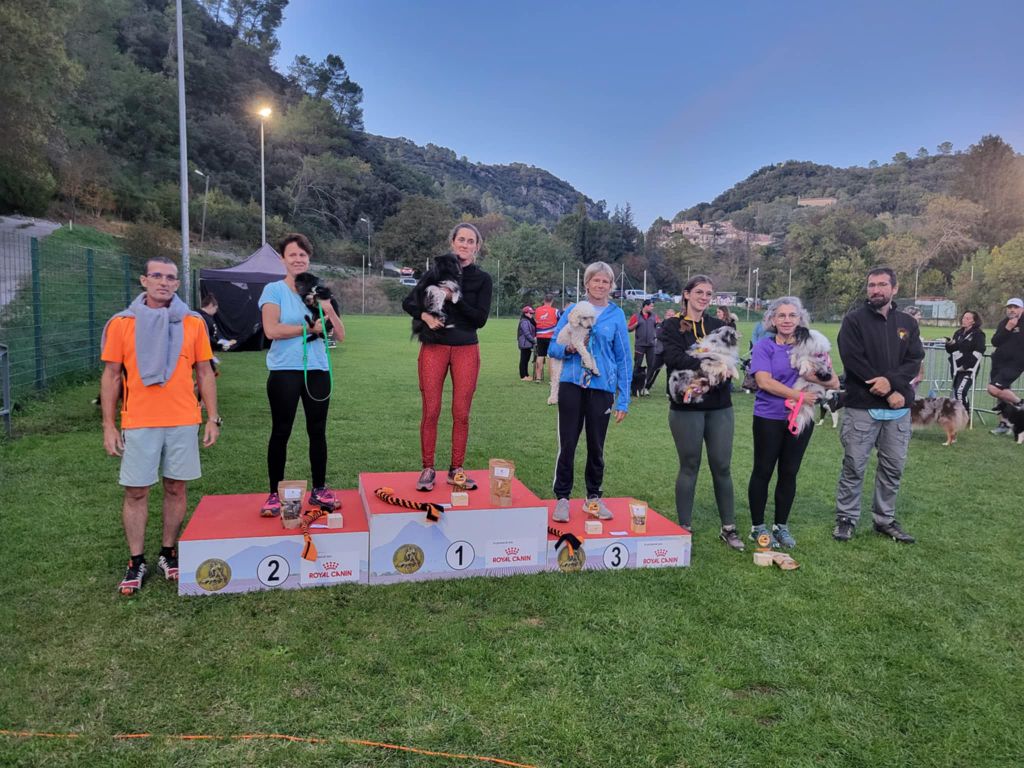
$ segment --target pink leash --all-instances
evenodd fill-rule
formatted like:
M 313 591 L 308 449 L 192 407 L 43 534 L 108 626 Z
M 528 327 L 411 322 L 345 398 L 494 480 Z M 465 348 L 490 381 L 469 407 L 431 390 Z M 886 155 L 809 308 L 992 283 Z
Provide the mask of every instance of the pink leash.
M 795 402 L 792 398 L 785 401 L 786 408 L 791 412 L 787 420 L 788 424 L 788 429 L 793 435 L 797 435 L 799 431 L 797 424 L 798 415 L 805 399 L 805 393 L 801 391 L 798 398 Z

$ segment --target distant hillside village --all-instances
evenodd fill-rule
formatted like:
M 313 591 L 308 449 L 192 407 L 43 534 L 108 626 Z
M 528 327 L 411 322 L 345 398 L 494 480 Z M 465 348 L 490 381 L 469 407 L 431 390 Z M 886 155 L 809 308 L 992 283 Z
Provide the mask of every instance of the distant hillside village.
M 693 219 L 672 222 L 662 227 L 658 241 L 663 245 L 671 235 L 678 234 L 691 243 L 707 250 L 712 249 L 716 246 L 731 243 L 738 243 L 751 247 L 772 245 L 776 240 L 772 235 L 755 233 L 738 228 L 729 220 L 705 222 Z M 836 197 L 797 197 L 797 207 L 824 208 L 833 206 L 838 202 Z

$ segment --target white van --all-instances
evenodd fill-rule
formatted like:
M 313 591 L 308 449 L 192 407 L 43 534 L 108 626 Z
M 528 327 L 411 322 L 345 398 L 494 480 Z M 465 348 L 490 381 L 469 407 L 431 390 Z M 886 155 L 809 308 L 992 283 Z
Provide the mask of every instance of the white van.
M 650 298 L 650 294 L 640 289 L 629 289 L 624 292 L 624 299 L 632 301 L 642 301 Z

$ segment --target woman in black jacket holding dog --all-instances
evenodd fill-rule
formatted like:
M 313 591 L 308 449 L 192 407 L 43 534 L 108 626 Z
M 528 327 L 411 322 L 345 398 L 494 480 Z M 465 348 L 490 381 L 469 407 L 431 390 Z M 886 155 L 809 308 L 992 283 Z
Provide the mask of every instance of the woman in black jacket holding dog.
M 331 390 L 328 356 L 323 336 L 326 332 L 317 310 L 316 316 L 296 290 L 296 278 L 309 270 L 312 246 L 303 234 L 290 234 L 279 244 L 286 273 L 284 280 L 266 284 L 259 301 L 264 335 L 273 341 L 267 355 L 268 378 L 267 389 L 272 421 L 267 457 L 270 492 L 261 510 L 263 516 L 277 516 L 281 508 L 277 485 L 284 477 L 288 444 L 299 400 L 303 405 L 309 444 L 309 455 L 312 478 L 312 489 L 308 500 L 310 504 L 330 509 L 337 507 L 337 500 L 326 484 L 327 451 L 326 426 Z M 344 341 L 344 326 L 328 298 L 317 301 L 325 319 L 332 323 L 337 341 Z
M 485 325 L 490 311 L 492 292 L 491 276 L 476 265 L 476 259 L 482 245 L 482 238 L 476 227 L 468 223 L 462 223 L 453 228 L 449 238 L 451 254 L 455 256 L 461 269 L 458 296 L 445 287 L 446 299 L 443 306 L 444 321 L 428 310 L 427 288 L 437 283 L 437 275 L 429 269 L 402 303 L 403 309 L 413 317 L 414 332 L 418 334 L 421 344 L 418 360 L 419 385 L 422 399 L 422 411 L 420 427 L 422 471 L 416 486 L 417 490 L 430 491 L 434 488 L 437 429 L 445 380 L 450 370 L 452 382 L 452 437 L 451 462 L 446 481 L 454 486 L 456 475 L 463 472 L 469 428 L 469 417 L 479 373 L 480 359 L 477 331 Z M 470 491 L 477 487 L 476 482 L 467 476 L 463 485 Z

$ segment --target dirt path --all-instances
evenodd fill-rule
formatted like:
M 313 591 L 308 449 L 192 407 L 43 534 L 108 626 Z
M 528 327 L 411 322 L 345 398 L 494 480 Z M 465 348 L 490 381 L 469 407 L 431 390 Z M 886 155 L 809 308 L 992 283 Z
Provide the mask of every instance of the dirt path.
M 62 226 L 55 222 L 18 216 L 0 216 L 0 307 L 4 306 L 14 299 L 21 283 L 31 275 L 31 258 L 29 248 L 29 237 L 44 238 Z

